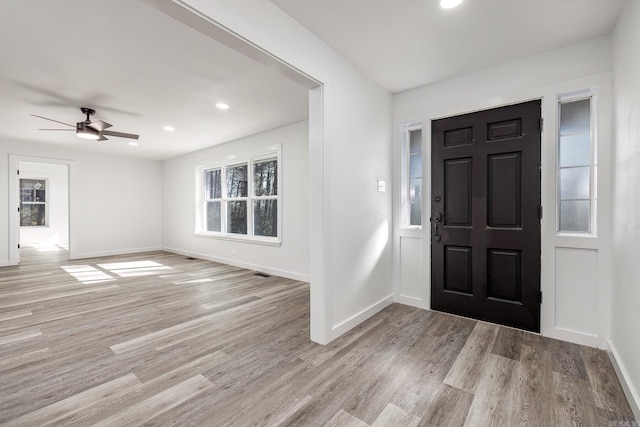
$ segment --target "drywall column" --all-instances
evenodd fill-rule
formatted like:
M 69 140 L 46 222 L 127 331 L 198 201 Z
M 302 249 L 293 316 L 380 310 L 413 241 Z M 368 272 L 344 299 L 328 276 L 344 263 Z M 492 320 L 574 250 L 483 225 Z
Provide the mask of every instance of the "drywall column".
M 184 0 L 183 4 L 193 9 L 195 15 L 203 15 L 241 37 L 322 83 L 322 92 L 312 92 L 310 99 L 317 104 L 310 107 L 311 152 L 309 169 L 320 173 L 310 175 L 311 210 L 318 205 L 322 211 L 311 214 L 311 294 L 312 298 L 311 337 L 316 342 L 327 343 L 393 302 L 391 279 L 391 192 L 377 192 L 376 180 L 389 180 L 391 174 L 390 147 L 391 95 L 359 72 L 352 64 L 272 3 L 260 0 Z
M 614 356 L 614 364 L 618 369 L 628 398 L 635 413 L 636 418 L 640 419 L 640 334 L 637 329 L 640 324 L 640 311 L 638 307 L 640 300 L 640 245 L 640 82 L 637 77 L 640 73 L 640 57 L 637 52 L 640 41 L 640 1 L 628 0 L 620 15 L 619 21 L 613 34 L 613 52 L 615 119 L 613 243 L 613 265 L 614 277 L 612 291 L 612 325 L 610 349 Z

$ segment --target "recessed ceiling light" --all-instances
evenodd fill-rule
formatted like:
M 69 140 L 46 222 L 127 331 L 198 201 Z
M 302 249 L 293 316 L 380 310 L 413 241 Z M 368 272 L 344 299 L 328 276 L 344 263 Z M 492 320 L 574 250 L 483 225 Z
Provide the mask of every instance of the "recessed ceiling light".
M 448 9 L 456 7 L 461 4 L 463 0 L 440 0 L 440 6 L 445 9 Z
M 138 146 L 138 142 L 129 142 L 128 145 L 133 146 Z
M 220 102 L 216 104 L 216 107 L 219 109 L 226 110 L 230 108 L 228 104 Z
M 176 129 L 172 126 L 170 126 L 168 125 L 163 127 L 163 130 L 168 132 L 172 132 Z

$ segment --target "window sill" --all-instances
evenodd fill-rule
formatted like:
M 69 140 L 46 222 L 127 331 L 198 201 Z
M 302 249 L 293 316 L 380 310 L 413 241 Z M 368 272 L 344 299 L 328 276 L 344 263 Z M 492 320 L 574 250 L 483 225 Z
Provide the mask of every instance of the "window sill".
M 399 236 L 404 238 L 408 237 L 409 238 L 422 238 L 423 233 L 422 226 L 414 226 L 410 227 L 401 227 L 399 230 Z
M 282 242 L 278 239 L 268 238 L 244 237 L 240 235 L 227 234 L 217 233 L 195 233 L 195 237 L 202 238 L 206 238 L 219 240 L 240 242 L 250 244 L 256 244 L 268 246 L 280 247 Z

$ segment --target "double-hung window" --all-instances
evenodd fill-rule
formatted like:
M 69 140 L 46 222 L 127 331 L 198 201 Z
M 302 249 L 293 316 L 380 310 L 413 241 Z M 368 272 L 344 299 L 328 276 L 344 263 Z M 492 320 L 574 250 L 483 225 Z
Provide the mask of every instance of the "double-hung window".
M 226 198 L 225 202 L 226 212 L 226 232 L 232 234 L 247 235 L 248 227 L 247 222 L 248 216 L 247 207 L 247 203 L 249 199 L 248 184 L 248 169 L 249 165 L 246 163 L 229 166 L 224 168 L 226 176 Z
M 46 195 L 47 189 L 47 179 L 20 179 L 20 226 L 37 227 L 44 227 L 48 225 L 47 216 L 47 199 Z
M 201 226 L 201 229 L 211 232 L 221 232 L 222 192 L 222 184 L 221 180 L 222 172 L 221 168 L 206 169 L 202 173 L 204 196 L 202 205 L 204 222 Z
M 276 158 L 259 161 L 253 163 L 254 192 L 253 199 L 253 214 L 254 234 L 258 236 L 274 237 L 278 237 L 278 181 L 277 177 L 278 167 L 278 162 Z
M 280 194 L 279 189 L 280 157 L 278 150 L 242 159 L 237 159 L 224 163 L 201 166 L 197 169 L 198 203 L 196 213 L 196 234 L 227 238 L 237 238 L 272 243 L 280 243 Z

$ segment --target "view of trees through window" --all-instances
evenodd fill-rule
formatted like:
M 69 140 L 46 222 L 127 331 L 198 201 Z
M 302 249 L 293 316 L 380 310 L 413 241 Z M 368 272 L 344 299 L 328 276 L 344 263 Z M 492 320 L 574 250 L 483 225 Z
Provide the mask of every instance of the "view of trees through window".
M 227 200 L 227 232 L 237 234 L 247 234 L 247 204 L 246 200 L 248 195 L 248 177 L 247 179 L 248 164 L 233 166 L 226 168 Z
M 20 179 L 20 226 L 46 226 L 46 180 L 40 179 Z
M 253 203 L 254 231 L 255 235 L 277 237 L 277 188 L 278 184 L 277 179 L 277 159 L 269 159 L 269 160 L 258 162 L 254 164 L 254 199 Z
M 206 230 L 216 232 L 221 232 L 221 200 L 222 196 L 221 175 L 221 169 L 216 169 L 206 170 L 204 173 L 204 188 L 205 194 Z
M 253 236 L 278 237 L 278 158 L 270 158 L 244 162 L 203 170 L 202 180 L 203 196 L 203 212 L 201 228 L 206 232 L 217 232 Z

